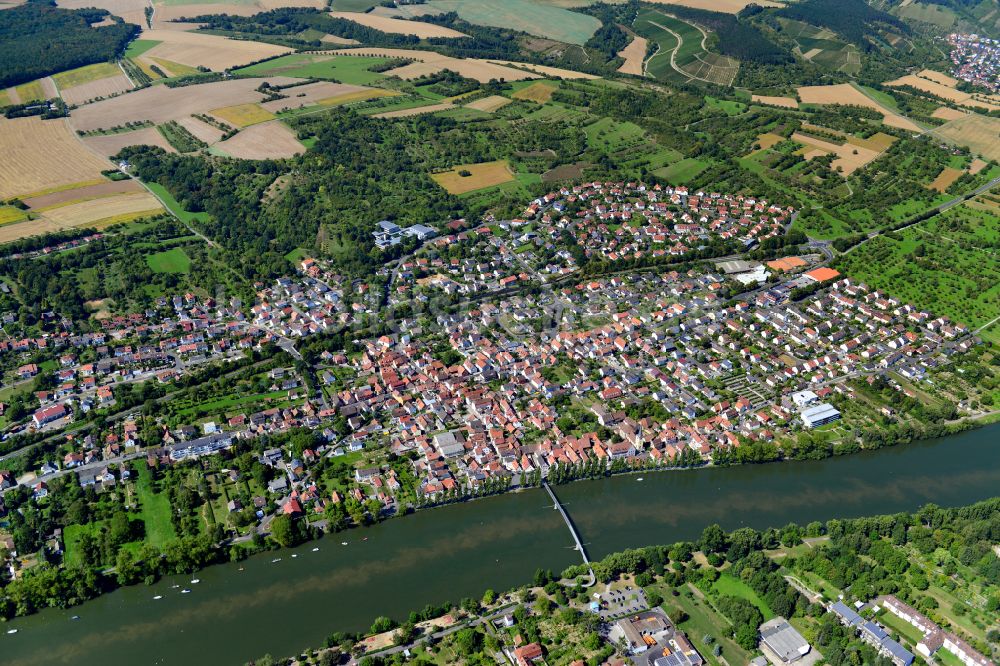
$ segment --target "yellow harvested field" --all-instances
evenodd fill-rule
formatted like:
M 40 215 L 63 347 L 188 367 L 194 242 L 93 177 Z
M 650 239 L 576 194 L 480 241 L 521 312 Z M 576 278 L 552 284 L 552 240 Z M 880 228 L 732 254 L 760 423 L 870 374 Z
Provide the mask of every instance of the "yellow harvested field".
M 41 120 L 38 116 L 13 119 L 0 118 L 0 186 L 0 199 L 7 199 L 87 181 L 103 180 L 101 171 L 111 168 L 111 164 L 86 148 L 79 140 L 65 119 Z
M 824 50 L 820 48 L 814 48 L 802 54 L 804 59 L 810 60 L 817 55 L 819 55 Z
M 109 97 L 132 89 L 132 85 L 127 77 L 115 68 L 118 72 L 116 75 L 61 89 L 60 95 L 68 105 L 79 105 L 100 97 Z
M 317 103 L 322 106 L 338 106 L 376 98 L 399 96 L 401 92 L 378 88 L 368 88 L 355 92 L 346 93 L 323 99 L 318 100 Z
M 412 35 L 422 38 L 452 38 L 467 37 L 467 34 L 445 27 L 429 23 L 391 18 L 368 13 L 346 12 L 330 12 L 330 16 L 353 21 L 360 24 L 386 33 Z
M 162 210 L 160 203 L 153 195 L 147 192 L 137 192 L 89 200 L 83 202 L 64 205 L 44 211 L 45 218 L 63 228 L 85 226 L 111 218 L 132 214 L 143 213 L 154 214 Z
M 941 126 L 931 131 L 937 136 L 959 146 L 964 146 L 988 160 L 1000 160 L 1000 119 L 976 114 L 969 114 L 964 117 Z
M 254 103 L 243 104 L 220 108 L 211 110 L 210 113 L 217 118 L 236 127 L 245 127 L 274 119 L 275 115 Z
M 804 86 L 797 89 L 799 99 L 806 104 L 833 105 L 848 105 L 865 107 L 875 110 L 883 115 L 883 121 L 886 125 L 920 133 L 921 128 L 911 121 L 889 110 L 872 99 L 850 84 L 845 84 L 817 86 Z
M 202 33 L 171 30 L 150 30 L 143 33 L 143 39 L 154 40 L 162 42 L 145 53 L 145 57 L 162 59 L 191 67 L 203 66 L 215 71 L 222 71 L 271 57 L 288 53 L 294 50 L 286 47 L 245 40 L 228 39 L 221 36 Z
M 938 175 L 927 187 L 942 193 L 963 174 L 962 170 L 949 167 L 945 167 Z
M 406 109 L 402 109 L 374 114 L 371 116 L 375 118 L 395 118 L 416 116 L 455 108 L 455 105 L 449 102 L 434 104 Z
M 511 103 L 512 99 L 499 95 L 492 95 L 463 105 L 468 108 L 491 113 Z
M 652 0 L 652 2 L 657 3 L 671 4 L 711 11 L 726 13 L 735 14 L 741 11 L 748 5 L 752 3 L 765 7 L 780 7 L 784 5 L 768 0 Z
M 460 194 L 497 185 L 514 180 L 514 176 L 506 159 L 497 161 L 475 164 L 458 165 L 447 171 L 431 174 L 431 178 L 451 194 Z M 462 171 L 470 172 L 469 176 L 463 176 L 458 173 Z
M 447 69 L 484 83 L 492 79 L 503 79 L 510 81 L 539 78 L 536 74 L 482 60 L 454 58 L 433 52 L 408 49 L 376 48 L 356 48 L 358 49 L 338 50 L 326 52 L 338 55 L 368 56 L 411 59 L 416 62 L 385 72 L 386 76 L 397 76 L 408 80 L 435 73 Z
M 616 54 L 624 59 L 623 64 L 618 68 L 617 72 L 641 76 L 643 75 L 643 66 L 648 46 L 648 42 L 644 37 L 635 36 L 629 44 L 623 49 Z
M 792 134 L 791 139 L 801 144 L 805 147 L 801 153 L 807 160 L 823 154 L 833 154 L 837 156 L 830 165 L 835 171 L 839 167 L 845 176 L 849 175 L 873 160 L 879 155 L 878 151 L 848 143 L 840 145 L 797 132 Z
M 847 136 L 846 141 L 855 146 L 875 151 L 881 153 L 888 149 L 897 139 L 892 136 L 879 132 L 874 135 L 866 139 L 862 139 L 854 136 Z
M 549 77 L 556 77 L 566 79 L 578 79 L 595 80 L 601 78 L 595 75 L 576 71 L 568 69 L 530 63 L 500 60 L 488 60 L 472 59 L 473 62 L 486 62 L 500 65 L 513 67 Z
M 769 133 L 764 133 L 758 136 L 758 143 L 761 149 L 767 149 L 785 140 L 782 136 L 768 132 Z
M 234 157 L 253 160 L 287 158 L 304 152 L 305 148 L 288 128 L 277 120 L 255 125 L 244 130 L 227 140 L 216 144 L 215 147 Z
M 965 116 L 968 112 L 942 106 L 936 109 L 931 115 L 933 117 L 949 121 L 956 120 Z
M 110 157 L 117 155 L 124 147 L 142 145 L 157 146 L 169 153 L 177 152 L 154 126 L 136 130 L 106 135 L 91 136 L 82 138 L 83 143 L 98 153 Z
M 932 70 L 926 69 L 915 75 L 907 75 L 884 84 L 890 86 L 909 86 L 963 106 L 980 108 L 991 111 L 1000 109 L 1000 96 L 992 95 L 975 95 L 964 92 L 956 88 L 958 81 L 951 77 Z
M 334 35 L 327 34 L 322 37 L 320 41 L 327 44 L 345 45 L 360 44 L 357 40 L 339 37 Z
M 752 101 L 768 105 L 789 108 L 798 108 L 798 101 L 795 99 L 790 97 L 770 96 L 752 95 Z
M 169 77 L 186 76 L 196 74 L 199 72 L 196 68 L 158 57 L 144 55 L 139 58 L 140 61 L 146 61 L 150 64 L 155 66 L 162 71 Z
M 968 167 L 968 172 L 972 175 L 976 175 L 985 168 L 988 164 L 987 162 L 979 158 L 974 158 Z
M 286 89 L 282 93 L 286 98 L 263 103 L 259 105 L 271 113 L 313 105 L 322 100 L 330 99 L 343 94 L 354 93 L 368 91 L 373 89 L 360 86 L 343 84 L 323 81 Z
M 545 103 L 551 100 L 553 94 L 557 89 L 557 85 L 549 82 L 539 82 L 527 86 L 511 95 L 515 99 L 528 100 L 540 103 Z
M 951 87 L 956 87 L 958 83 L 958 80 L 946 74 L 938 72 L 929 69 L 925 69 L 918 73 L 918 76 L 931 80 L 943 85 Z
M 93 7 L 104 9 L 128 22 L 146 28 L 144 8 L 149 5 L 148 0 L 57 0 L 57 6 L 68 9 L 79 9 Z
M 179 120 L 197 113 L 206 113 L 213 109 L 258 102 L 264 98 L 256 89 L 264 80 L 274 85 L 286 85 L 302 79 L 279 77 L 235 79 L 175 88 L 161 85 L 155 85 L 123 95 L 86 105 L 72 112 L 71 121 L 74 127 L 83 131 L 120 126 L 129 122 L 148 121 L 159 124 L 172 120 Z
M 224 133 L 222 130 L 197 118 L 191 117 L 187 117 L 176 121 L 198 139 L 207 143 L 212 144 L 220 140 Z

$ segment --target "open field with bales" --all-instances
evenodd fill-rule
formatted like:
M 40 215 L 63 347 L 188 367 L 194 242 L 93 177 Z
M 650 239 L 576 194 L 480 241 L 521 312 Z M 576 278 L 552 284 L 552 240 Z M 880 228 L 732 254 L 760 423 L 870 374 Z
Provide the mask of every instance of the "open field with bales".
M 73 133 L 65 119 L 43 120 L 37 117 L 13 119 L 0 118 L 0 186 L 0 200 L 66 187 L 83 182 L 90 184 L 105 181 L 100 171 L 111 168 L 111 164 L 84 147 Z
M 387 33 L 412 35 L 422 38 L 456 38 L 468 36 L 465 34 L 447 27 L 419 21 L 414 21 L 391 18 L 370 13 L 346 12 L 335 12 L 330 13 L 332 17 L 346 19 Z
M 989 160 L 1000 160 L 1000 118 L 989 117 L 976 114 L 969 114 L 964 117 L 947 123 L 933 130 L 935 135 L 952 143 L 959 146 L 965 146 L 974 152 Z
M 287 127 L 278 121 L 272 121 L 251 126 L 225 141 L 215 144 L 216 148 L 231 156 L 246 159 L 277 159 L 290 157 L 305 151 L 304 147 Z
M 883 115 L 883 122 L 887 125 L 910 131 L 918 132 L 923 131 L 915 123 L 878 103 L 849 83 L 843 84 L 799 87 L 797 91 L 799 99 L 806 104 L 829 105 L 848 105 L 865 107 L 875 110 Z
M 431 178 L 451 194 L 461 194 L 502 184 L 514 180 L 514 176 L 506 159 L 497 161 L 475 164 L 458 165 L 447 171 L 431 174 Z

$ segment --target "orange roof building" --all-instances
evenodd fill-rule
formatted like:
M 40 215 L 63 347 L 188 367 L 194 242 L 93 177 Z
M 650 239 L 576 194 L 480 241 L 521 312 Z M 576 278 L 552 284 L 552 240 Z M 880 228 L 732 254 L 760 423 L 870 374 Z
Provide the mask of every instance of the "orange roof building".
M 777 271 L 786 272 L 794 270 L 794 269 L 806 266 L 807 262 L 801 258 L 796 256 L 792 256 L 790 257 L 785 257 L 770 261 L 766 265 L 773 270 Z
M 826 267 L 820 267 L 804 273 L 804 275 L 817 282 L 823 282 L 834 279 L 840 276 L 840 273 L 836 270 Z

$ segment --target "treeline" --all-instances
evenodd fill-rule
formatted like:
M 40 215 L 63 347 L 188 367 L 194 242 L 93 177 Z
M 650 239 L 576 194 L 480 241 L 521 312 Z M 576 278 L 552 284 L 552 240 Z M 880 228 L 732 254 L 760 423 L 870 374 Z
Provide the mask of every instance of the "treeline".
M 21 84 L 62 71 L 113 59 L 139 31 L 139 26 L 125 23 L 119 18 L 111 16 L 107 10 L 93 8 L 74 10 L 58 8 L 53 0 L 30 0 L 24 4 L 0 12 L 0 88 Z M 109 17 L 115 20 L 114 24 L 95 28 L 91 25 Z
M 745 62 L 762 64 L 779 65 L 793 62 L 794 58 L 789 51 L 775 43 L 750 21 L 740 19 L 736 15 L 709 11 L 674 5 L 669 5 L 670 12 L 681 19 L 693 21 L 712 31 L 717 39 L 716 47 L 719 52 Z
M 637 0 L 630 0 L 626 3 L 618 5 L 599 2 L 587 7 L 582 7 L 574 11 L 594 16 L 603 24 L 583 46 L 599 52 L 604 56 L 606 62 L 618 58 L 617 54 L 631 42 L 632 37 L 618 25 L 632 25 L 639 9 L 639 4 Z
M 892 15 L 873 7 L 863 0 L 803 0 L 785 6 L 776 12 L 779 16 L 830 29 L 846 40 L 867 50 L 873 50 L 873 45 L 868 38 L 876 32 L 879 26 L 889 27 L 905 34 L 910 34 L 910 29 L 903 21 Z

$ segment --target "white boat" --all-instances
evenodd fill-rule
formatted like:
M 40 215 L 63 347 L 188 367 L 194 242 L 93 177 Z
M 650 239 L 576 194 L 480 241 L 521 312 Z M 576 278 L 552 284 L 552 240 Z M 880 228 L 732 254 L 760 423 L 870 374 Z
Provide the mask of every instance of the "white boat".
M 272 560 L 272 563 L 276 563 L 280 562 L 282 558 L 276 558 Z
M 637 480 L 638 481 L 640 482 L 644 480 L 644 478 L 642 477 L 638 477 Z
M 181 590 L 181 594 L 187 594 L 191 592 L 191 590 L 186 588 Z
M 180 586 L 175 584 L 171 586 L 171 589 L 176 589 L 180 587 Z
M 79 620 L 81 616 L 75 615 L 71 617 L 71 620 Z
M 159 600 L 163 598 L 162 595 L 157 595 L 152 598 L 155 600 Z
M 197 579 L 193 579 L 190 581 L 192 584 L 196 584 L 200 583 L 200 579 L 199 579 L 195 578 Z
M 7 634 L 16 634 L 18 631 L 18 629 L 11 629 L 7 631 Z
M 346 542 L 341 542 L 342 547 L 343 546 L 347 546 L 348 544 L 348 542 L 344 541 Z
M 297 558 L 298 555 L 296 554 L 292 554 L 291 557 L 293 558 Z
M 312 552 L 318 552 L 320 549 L 317 547 L 316 547 L 312 549 Z

